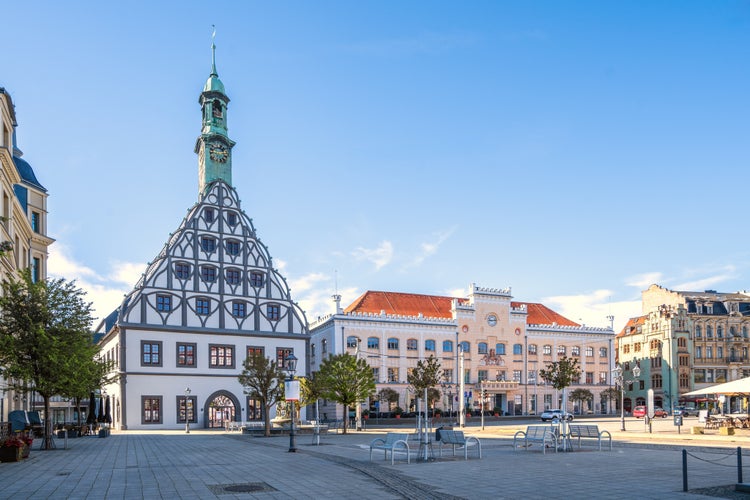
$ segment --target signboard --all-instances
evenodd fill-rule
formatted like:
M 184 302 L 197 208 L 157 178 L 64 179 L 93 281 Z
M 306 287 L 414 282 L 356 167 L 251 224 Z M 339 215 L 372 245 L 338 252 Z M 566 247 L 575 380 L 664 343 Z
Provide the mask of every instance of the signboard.
M 683 424 L 683 419 L 682 415 L 674 415 L 674 426 L 682 426 Z
M 299 401 L 300 397 L 300 388 L 298 380 L 286 380 L 285 383 L 285 401 Z

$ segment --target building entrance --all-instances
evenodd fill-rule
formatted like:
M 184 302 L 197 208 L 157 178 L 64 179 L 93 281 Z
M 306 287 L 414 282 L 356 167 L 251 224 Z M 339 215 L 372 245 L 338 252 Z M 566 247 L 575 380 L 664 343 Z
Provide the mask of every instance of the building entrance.
M 227 396 L 219 395 L 214 400 L 209 403 L 208 408 L 209 412 L 208 417 L 208 428 L 221 428 L 225 427 L 226 422 L 230 422 L 235 420 L 236 409 L 234 403 Z

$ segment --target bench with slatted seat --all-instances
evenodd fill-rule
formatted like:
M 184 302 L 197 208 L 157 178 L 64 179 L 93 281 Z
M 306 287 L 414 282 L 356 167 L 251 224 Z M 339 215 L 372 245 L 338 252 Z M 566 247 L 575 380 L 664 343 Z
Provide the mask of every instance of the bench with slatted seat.
M 456 449 L 463 449 L 466 461 L 468 459 L 468 451 L 471 446 L 476 446 L 478 456 L 481 460 L 481 444 L 478 438 L 471 436 L 465 437 L 462 431 L 458 431 L 439 429 L 440 456 L 442 457 L 443 445 L 451 445 L 453 450 L 453 454 L 455 457 Z
M 609 440 L 609 450 L 612 451 L 612 443 L 611 434 L 605 430 L 599 431 L 598 426 L 596 425 L 587 425 L 569 424 L 569 435 L 572 440 L 577 439 L 579 449 L 581 449 L 583 439 L 596 439 L 598 444 L 599 450 L 600 452 L 602 449 L 602 438 L 605 437 Z
M 394 456 L 395 452 L 402 448 L 406 453 L 407 463 L 410 463 L 410 450 L 407 442 L 408 440 L 408 433 L 394 433 L 388 432 L 385 438 L 377 438 L 372 441 L 370 447 L 370 461 L 372 461 L 372 456 L 373 450 L 384 450 L 384 460 L 387 460 L 388 452 L 391 451 L 391 464 L 394 465 Z
M 528 450 L 531 444 L 537 443 L 542 445 L 543 454 L 546 454 L 547 447 L 553 447 L 556 453 L 558 449 L 558 438 L 551 426 L 527 426 L 526 431 L 519 431 L 515 433 L 513 443 L 514 449 L 518 448 L 517 442 L 522 442 L 522 445 Z

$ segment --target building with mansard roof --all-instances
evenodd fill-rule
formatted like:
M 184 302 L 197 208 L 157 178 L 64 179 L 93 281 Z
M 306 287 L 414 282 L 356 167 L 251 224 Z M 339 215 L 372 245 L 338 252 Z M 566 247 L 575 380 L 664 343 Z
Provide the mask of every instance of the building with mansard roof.
M 0 193 L 2 197 L 0 208 L 0 280 L 17 274 L 19 270 L 30 269 L 33 281 L 44 280 L 47 276 L 48 247 L 55 241 L 47 235 L 47 204 L 48 192 L 38 180 L 32 166 L 24 159 L 22 151 L 18 148 L 16 137 L 17 123 L 14 103 L 5 88 L 0 87 Z M 14 391 L 7 381 L 0 377 L 0 421 L 7 421 L 9 412 L 15 410 L 33 410 L 33 392 Z M 56 397 L 52 402 L 53 418 L 64 419 L 67 405 Z
M 242 209 L 237 191 L 232 184 L 232 152 L 235 142 L 229 139 L 227 125 L 228 97 L 216 70 L 215 49 L 212 45 L 213 57 L 211 72 L 199 98 L 202 114 L 202 131 L 196 142 L 195 152 L 198 156 L 199 197 L 153 261 L 149 263 L 137 285 L 125 298 L 120 307 L 102 322 L 97 330 L 103 337 L 100 343 L 104 358 L 113 362 L 117 381 L 104 388 L 111 400 L 113 424 L 118 429 L 182 428 L 188 421 L 199 427 L 222 428 L 229 422 L 261 420 L 260 404 L 245 394 L 237 378 L 248 355 L 259 351 L 280 363 L 289 353 L 298 358 L 297 373 L 306 374 L 307 323 L 304 313 L 292 298 L 285 278 L 275 269 L 268 249 L 261 241 L 251 220 Z
M 675 291 L 654 284 L 642 293 L 642 316 L 631 318 L 616 339 L 617 358 L 631 381 L 625 385 L 625 409 L 646 404 L 649 388 L 654 390 L 654 404 L 669 409 L 687 400 L 682 395 L 697 389 L 750 376 L 750 296 L 749 292 L 722 293 L 714 290 L 698 291 Z M 726 403 L 733 409 L 740 409 L 741 399 L 733 398 Z M 639 378 L 632 377 L 632 368 L 637 365 L 641 371 Z
M 610 386 L 613 332 L 611 328 L 593 328 L 573 322 L 542 304 L 513 301 L 510 289 L 494 289 L 471 285 L 466 298 L 379 291 L 368 291 L 343 309 L 339 295 L 334 296 L 336 312 L 310 323 L 310 367 L 314 372 L 327 356 L 345 352 L 365 358 L 373 369 L 378 393 L 387 387 L 399 393 L 399 401 L 388 405 L 374 397 L 364 404 L 364 409 L 390 411 L 398 405 L 407 411 L 414 408 L 414 395 L 408 391 L 407 374 L 419 360 L 434 356 L 438 358 L 444 371 L 444 379 L 441 385 L 442 401 L 434 407 L 448 411 L 458 411 L 459 351 L 464 353 L 464 395 L 466 407 L 477 410 L 482 407 L 512 415 L 537 414 L 546 409 L 559 407 L 561 395 L 551 387 L 546 386 L 538 375 L 539 370 L 564 355 L 578 358 L 582 371 L 581 380 L 570 389 L 585 388 L 592 392 L 594 399 L 586 403 L 583 412 L 603 413 L 610 410 L 608 402 L 602 396 L 602 391 Z M 322 418 L 341 418 L 343 409 L 327 403 L 320 409 Z M 482 388 L 487 394 L 483 405 L 479 394 Z M 574 410 L 574 402 L 570 401 L 569 411 Z

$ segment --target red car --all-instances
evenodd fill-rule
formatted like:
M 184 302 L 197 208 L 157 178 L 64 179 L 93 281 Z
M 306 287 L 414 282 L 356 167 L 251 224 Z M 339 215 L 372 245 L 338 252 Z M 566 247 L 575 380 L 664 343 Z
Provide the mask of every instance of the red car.
M 647 414 L 647 410 L 646 406 L 636 406 L 633 410 L 633 416 L 637 418 L 644 418 Z M 668 417 L 668 413 L 660 407 L 655 407 L 654 412 L 654 418 L 660 417 L 664 418 Z

